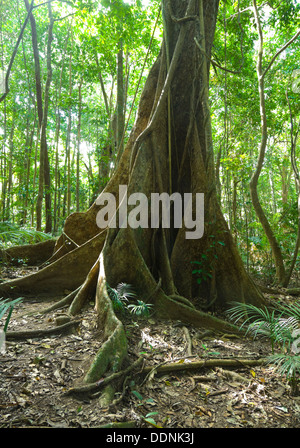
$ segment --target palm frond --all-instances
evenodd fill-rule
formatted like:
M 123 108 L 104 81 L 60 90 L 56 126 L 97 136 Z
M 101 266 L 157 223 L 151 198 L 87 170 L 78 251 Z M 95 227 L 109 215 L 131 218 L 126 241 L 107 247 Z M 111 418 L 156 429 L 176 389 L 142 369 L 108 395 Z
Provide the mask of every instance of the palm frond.
M 237 303 L 236 305 L 227 311 L 230 320 L 234 320 L 236 323 L 242 320 L 243 321 L 240 327 L 247 326 L 246 334 L 249 333 L 254 337 L 261 336 L 267 337 L 271 340 L 273 349 L 274 343 L 279 343 L 283 345 L 288 344 L 289 348 L 294 340 L 294 332 L 298 329 L 299 323 L 297 316 L 294 316 L 292 307 L 289 311 L 288 317 L 283 316 L 284 312 L 282 307 L 279 312 L 275 309 L 271 311 L 266 308 L 259 308 L 253 305 Z
M 2 245 L 6 246 L 11 245 L 15 245 L 31 243 L 43 241 L 51 238 L 52 236 L 43 232 L 35 230 L 36 229 L 20 227 L 15 224 L 5 222 L 0 224 L 0 240 Z
M 276 368 L 281 375 L 286 375 L 287 378 L 295 378 L 297 374 L 300 374 L 300 355 L 295 355 L 283 353 L 279 353 L 271 355 L 270 355 L 267 360 L 268 363 L 273 363 L 276 367 Z
M 283 305 L 279 305 L 280 310 L 282 310 L 282 314 L 286 316 L 290 316 L 298 320 L 298 324 L 300 321 L 300 303 L 293 303 L 295 304 Z
M 4 327 L 4 332 L 8 331 L 7 330 L 8 324 L 10 320 L 11 316 L 13 310 L 15 305 L 21 301 L 22 301 L 22 298 L 18 298 L 13 300 L 9 299 L 0 299 L 0 319 L 3 317 L 7 310 L 8 310 L 8 315 L 5 322 Z
M 131 298 L 135 298 L 136 296 L 136 294 L 132 285 L 126 283 L 120 282 L 122 283 L 119 283 L 116 289 L 117 293 L 118 293 L 119 297 L 128 299 Z
M 227 314 L 230 320 L 234 321 L 234 323 L 244 320 L 240 327 L 241 328 L 246 325 L 250 325 L 255 330 L 261 329 L 262 333 L 266 331 L 266 327 L 264 323 L 270 323 L 274 322 L 275 318 L 275 311 L 271 312 L 265 307 L 259 308 L 254 305 L 236 302 L 233 302 L 235 305 L 231 308 L 227 310 Z
M 107 290 L 110 298 L 111 298 L 113 306 L 116 311 L 119 311 L 124 312 L 128 302 L 130 298 L 134 298 L 136 295 L 132 286 L 126 283 L 119 283 L 116 288 L 112 288 L 107 283 Z
M 144 302 L 140 300 L 137 300 L 137 304 L 132 304 L 128 305 L 128 309 L 130 309 L 130 312 L 135 314 L 138 316 L 148 317 L 150 313 L 150 310 L 153 305 L 151 304 L 147 304 Z

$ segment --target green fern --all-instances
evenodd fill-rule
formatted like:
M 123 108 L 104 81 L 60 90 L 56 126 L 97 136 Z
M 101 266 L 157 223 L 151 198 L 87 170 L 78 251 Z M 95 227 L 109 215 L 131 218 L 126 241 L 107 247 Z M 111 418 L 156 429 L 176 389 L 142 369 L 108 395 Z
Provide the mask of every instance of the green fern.
M 271 340 L 272 348 L 272 354 L 267 359 L 267 363 L 273 363 L 281 375 L 285 375 L 291 385 L 291 391 L 294 396 L 298 391 L 298 377 L 300 373 L 300 330 L 299 326 L 300 320 L 300 308 L 298 304 L 279 307 L 279 313 L 275 310 L 269 311 L 266 307 L 260 308 L 250 304 L 246 304 L 236 303 L 235 306 L 227 311 L 230 319 L 235 321 L 235 323 L 243 321 L 240 328 L 247 326 L 246 333 L 251 332 L 255 337 L 259 335 L 267 337 Z M 274 351 L 275 344 L 278 344 L 281 349 L 280 353 L 275 354 Z
M 279 354 L 274 354 L 268 357 L 267 360 L 268 363 L 274 364 L 278 372 L 281 376 L 285 376 L 290 383 L 291 387 L 291 391 L 292 395 L 297 395 L 298 391 L 298 384 L 299 382 L 298 377 L 300 373 L 300 355 L 296 355 L 291 353 L 277 353 Z
M 242 320 L 241 329 L 245 326 L 247 326 L 246 334 L 250 333 L 253 337 L 264 336 L 270 339 L 272 347 L 272 353 L 274 350 L 275 343 L 280 343 L 283 345 L 292 341 L 292 332 L 298 328 L 299 321 L 298 318 L 291 313 L 288 317 L 283 317 L 284 313 L 283 309 L 279 313 L 275 310 L 270 311 L 267 307 L 260 308 L 250 304 L 236 303 L 235 306 L 228 310 L 227 313 L 230 319 L 237 323 Z
M 144 302 L 140 300 L 137 300 L 137 304 L 132 304 L 128 305 L 128 309 L 129 308 L 131 313 L 138 315 L 136 316 L 148 317 L 150 313 L 150 310 L 153 305 L 151 304 L 147 304 Z
M 14 223 L 6 222 L 0 222 L 0 243 L 4 248 L 13 245 L 17 245 L 33 243 L 43 241 L 52 238 L 52 236 L 43 232 L 30 228 L 20 227 Z
M 113 307 L 115 311 L 123 313 L 127 310 L 131 313 L 137 316 L 142 317 L 149 317 L 150 311 L 152 304 L 147 304 L 141 300 L 137 300 L 136 303 L 129 303 L 130 299 L 136 300 L 136 294 L 133 287 L 126 283 L 119 283 L 116 288 L 112 288 L 107 283 L 107 290 L 110 298 L 112 302 Z
M 136 295 L 132 286 L 128 284 L 124 283 L 119 283 L 116 288 L 112 288 L 107 283 L 107 289 L 109 296 L 112 301 L 113 307 L 115 311 L 120 311 L 120 312 L 124 313 L 127 306 L 127 304 L 130 298 L 135 298 Z

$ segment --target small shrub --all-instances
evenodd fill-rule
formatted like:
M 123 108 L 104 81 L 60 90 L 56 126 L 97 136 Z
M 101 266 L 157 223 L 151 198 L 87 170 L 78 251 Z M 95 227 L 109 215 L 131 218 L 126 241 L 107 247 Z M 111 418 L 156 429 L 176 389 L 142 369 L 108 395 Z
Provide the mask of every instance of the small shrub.
M 152 308 L 152 304 L 146 304 L 145 302 L 138 300 L 137 299 L 137 304 L 129 304 L 128 307 L 131 313 L 135 314 L 140 317 L 149 317 L 151 306 Z
M 16 304 L 23 300 L 21 299 L 23 298 L 20 298 L 12 300 L 6 299 L 7 300 L 0 299 L 0 319 L 5 315 L 6 311 L 8 311 L 8 315 L 5 322 L 3 330 L 4 330 L 5 333 L 7 330 L 8 324 L 10 320 L 12 312 Z
M 228 317 L 236 323 L 242 320 L 244 322 L 240 325 L 240 329 L 247 325 L 246 334 L 249 333 L 256 337 L 260 335 L 270 339 L 272 348 L 272 355 L 267 357 L 267 363 L 272 363 L 281 375 L 285 375 L 291 386 L 291 394 L 296 395 L 298 391 L 298 379 L 300 372 L 300 331 L 299 327 L 300 321 L 300 305 L 297 304 L 279 307 L 279 311 L 275 310 L 269 311 L 266 307 L 260 308 L 250 304 L 245 304 L 237 303 L 232 308 L 227 311 Z M 280 347 L 280 353 L 274 353 L 275 346 Z
M 107 290 L 110 298 L 111 298 L 114 310 L 116 311 L 120 311 L 124 313 L 127 305 L 126 305 L 129 300 L 129 298 L 135 298 L 136 295 L 131 285 L 124 283 L 119 283 L 117 287 L 118 288 L 111 288 L 107 283 Z
M 0 299 L 0 320 L 8 310 L 8 315 L 7 315 L 3 329 L 4 330 L 0 330 L 0 353 L 4 353 L 5 351 L 5 336 L 12 313 L 15 305 L 22 300 L 22 298 L 18 298 L 18 299 L 11 300 L 7 299 L 6 300 Z
M 147 304 L 141 300 L 137 300 L 137 303 L 128 303 L 130 299 L 136 299 L 136 294 L 132 286 L 126 283 L 120 283 L 116 288 L 112 288 L 107 284 L 107 290 L 110 298 L 111 298 L 114 310 L 118 312 L 125 313 L 127 309 L 127 311 L 140 317 L 148 317 L 150 313 L 150 309 L 152 306 L 152 304 Z

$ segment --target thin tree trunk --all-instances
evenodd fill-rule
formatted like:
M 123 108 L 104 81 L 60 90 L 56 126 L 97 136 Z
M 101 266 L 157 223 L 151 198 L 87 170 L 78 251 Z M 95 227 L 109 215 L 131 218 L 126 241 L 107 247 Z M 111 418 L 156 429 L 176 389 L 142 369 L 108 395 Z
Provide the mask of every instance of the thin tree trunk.
M 68 216 L 70 214 L 71 200 L 71 182 L 70 184 L 71 175 L 70 170 L 71 172 L 71 137 L 72 115 L 72 73 L 72 59 L 73 39 L 72 30 L 71 32 L 71 41 L 72 43 L 69 60 L 69 99 L 70 103 L 69 105 L 68 120 L 66 142 L 65 150 L 66 156 L 66 161 L 65 165 L 66 175 L 66 189 L 64 197 L 64 208 Z
M 30 16 L 31 34 L 34 59 L 35 67 L 35 73 L 36 95 L 36 99 L 37 107 L 39 122 L 39 128 L 42 124 L 43 114 L 43 105 L 42 92 L 41 75 L 40 60 L 38 46 L 37 33 L 36 22 L 34 16 L 31 11 Z M 30 5 L 28 0 L 24 0 L 25 5 L 28 13 L 30 10 Z
M 6 99 L 4 102 L 4 118 L 3 129 L 4 135 L 3 133 L 2 153 L 3 157 L 1 159 L 1 178 L 2 182 L 1 197 L 1 215 L 3 222 L 5 219 L 5 214 L 6 192 L 7 183 L 6 174 L 6 151 L 7 129 L 7 118 Z
M 62 79 L 64 71 L 67 46 L 69 41 L 70 33 L 72 25 L 70 25 L 63 50 L 62 63 L 59 80 L 59 85 L 56 91 L 57 96 L 56 101 L 56 124 L 55 147 L 55 168 L 54 191 L 54 195 L 53 218 L 53 228 L 54 234 L 57 230 L 58 225 L 60 210 L 60 187 L 59 156 L 59 143 L 61 122 L 60 109 L 60 105 L 62 86 Z
M 296 148 L 298 136 L 300 129 L 300 119 L 294 136 L 294 125 L 293 120 L 288 94 L 286 93 L 287 100 L 289 109 L 291 126 L 290 132 L 291 148 L 290 152 L 291 164 L 294 173 L 295 179 L 298 198 L 297 199 L 297 206 L 298 216 L 297 225 L 298 223 L 297 230 L 297 234 L 294 251 L 290 267 L 283 282 L 283 286 L 287 287 L 291 278 L 296 262 L 300 246 L 300 179 L 296 156 Z
M 271 227 L 262 207 L 259 198 L 257 189 L 259 177 L 263 166 L 264 161 L 268 135 L 267 132 L 267 123 L 265 97 L 264 79 L 262 62 L 263 64 L 263 35 L 257 7 L 256 0 L 253 0 L 254 11 L 255 19 L 259 35 L 259 42 L 257 62 L 257 67 L 258 87 L 260 102 L 261 126 L 261 140 L 258 158 L 256 168 L 251 178 L 250 184 L 250 188 L 252 203 L 259 221 L 262 225 L 269 242 L 275 263 L 276 271 L 276 277 L 280 284 L 282 283 L 285 277 L 285 270 L 283 258 L 280 247 L 275 237 Z
M 13 118 L 10 134 L 9 137 L 9 149 L 8 170 L 8 174 L 7 191 L 6 200 L 7 198 L 5 210 L 6 211 L 5 216 L 5 220 L 10 220 L 14 221 L 13 212 L 12 214 L 11 205 L 11 199 L 12 181 L 13 183 L 12 174 L 13 153 L 14 143 L 14 115 Z
M 118 52 L 117 75 L 117 152 L 120 156 L 122 154 L 124 146 L 123 138 L 124 126 L 124 99 L 125 101 L 124 92 L 124 65 L 123 44 L 122 39 L 120 39 L 118 47 Z
M 28 210 L 29 188 L 30 184 L 30 177 L 31 159 L 33 143 L 33 139 L 36 128 L 36 112 L 35 114 L 34 123 L 32 127 L 29 144 L 27 151 L 26 171 L 25 192 L 24 204 L 23 217 L 24 224 L 25 224 L 27 220 Z
M 36 90 L 37 105 L 39 121 L 40 137 L 40 156 L 39 179 L 39 185 L 36 209 L 36 229 L 41 231 L 42 223 L 42 210 L 43 196 L 45 191 L 45 196 L 46 232 L 51 232 L 52 226 L 51 203 L 50 180 L 50 170 L 47 143 L 47 137 L 46 133 L 47 129 L 48 110 L 49 100 L 49 91 L 52 78 L 51 55 L 51 46 L 53 38 L 53 31 L 54 21 L 52 15 L 51 3 L 48 3 L 49 26 L 48 31 L 47 56 L 47 77 L 44 96 L 44 108 L 42 101 L 41 73 L 37 40 L 37 36 L 35 20 L 32 13 L 30 15 L 33 48 L 35 64 Z M 28 0 L 24 0 L 26 7 L 29 8 Z
M 82 103 L 82 91 L 83 77 L 81 77 L 81 78 L 78 89 L 78 99 L 79 103 L 78 108 L 78 117 L 77 138 L 77 147 L 76 168 L 76 211 L 79 212 L 80 208 L 80 155 L 81 133 L 81 125 Z

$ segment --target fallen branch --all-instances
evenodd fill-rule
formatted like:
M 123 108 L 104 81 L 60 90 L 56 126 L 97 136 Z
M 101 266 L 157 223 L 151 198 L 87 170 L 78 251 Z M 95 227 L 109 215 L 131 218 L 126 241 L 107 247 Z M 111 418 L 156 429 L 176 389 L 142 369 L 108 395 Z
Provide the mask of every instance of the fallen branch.
M 232 367 L 236 368 L 241 367 L 245 367 L 262 365 L 266 361 L 263 359 L 248 359 L 240 358 L 242 359 L 235 358 L 229 359 L 212 358 L 201 361 L 181 362 L 169 363 L 161 365 L 156 368 L 152 366 L 145 367 L 141 373 L 148 375 L 153 369 L 157 374 L 161 374 L 168 373 L 173 371 L 186 370 L 197 370 L 202 368 L 225 367 Z
M 290 289 L 286 289 L 286 293 L 289 295 L 300 295 L 300 288 L 288 288 Z
M 274 294 L 279 295 L 279 294 L 284 295 L 300 295 L 300 288 L 283 288 L 277 289 L 261 286 L 260 285 L 260 290 L 264 293 L 270 294 Z
M 124 428 L 135 428 L 136 426 L 136 422 L 134 421 L 126 421 L 124 422 L 113 422 L 99 426 L 93 426 L 90 428 L 101 429 L 99 428 L 103 429 L 107 428 L 111 429 L 113 428 L 117 429 Z
M 54 335 L 63 334 L 70 330 L 75 326 L 79 325 L 80 321 L 78 320 L 73 320 L 71 321 L 59 326 L 47 329 L 28 330 L 22 331 L 12 331 L 6 333 L 6 338 L 8 341 L 15 340 L 20 340 L 38 338 Z

